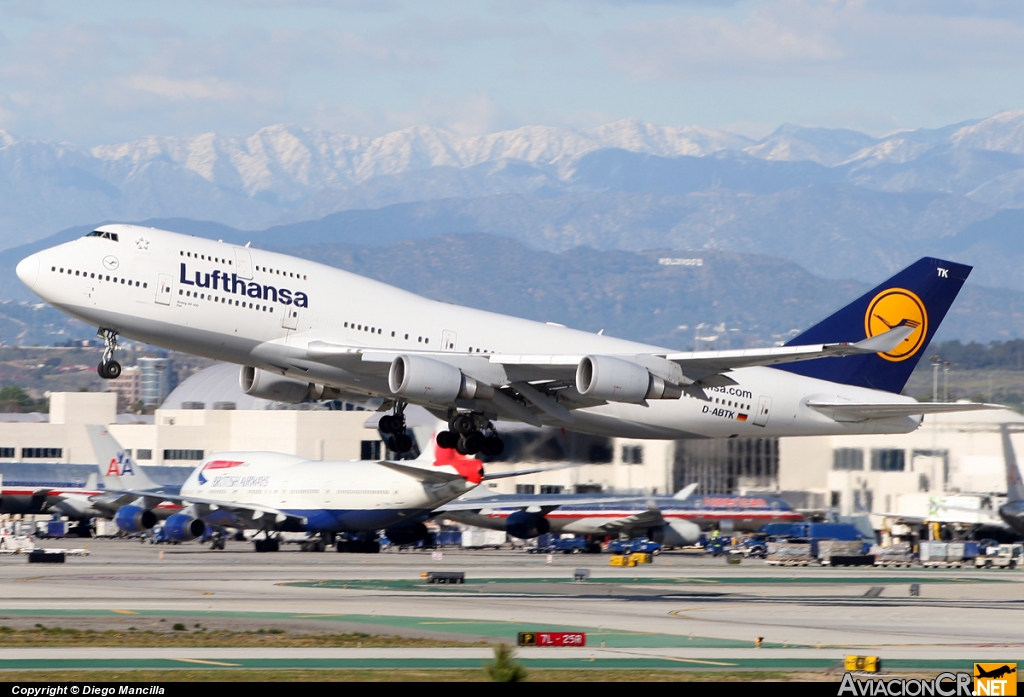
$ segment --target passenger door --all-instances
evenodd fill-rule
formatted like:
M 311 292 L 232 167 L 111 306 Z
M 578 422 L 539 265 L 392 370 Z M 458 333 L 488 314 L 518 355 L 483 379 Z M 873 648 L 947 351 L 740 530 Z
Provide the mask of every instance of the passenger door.
M 173 277 L 169 274 L 159 274 L 156 293 L 155 302 L 162 305 L 171 305 Z
M 754 425 L 762 426 L 763 427 L 767 425 L 770 414 L 772 399 L 767 396 L 760 396 L 754 420 Z
M 298 317 L 298 310 L 291 306 L 284 306 L 284 313 L 282 317 L 282 322 L 281 324 L 283 328 L 292 330 L 297 329 Z
M 442 335 L 441 347 L 443 351 L 456 351 L 457 334 L 455 331 L 449 330 L 443 330 Z

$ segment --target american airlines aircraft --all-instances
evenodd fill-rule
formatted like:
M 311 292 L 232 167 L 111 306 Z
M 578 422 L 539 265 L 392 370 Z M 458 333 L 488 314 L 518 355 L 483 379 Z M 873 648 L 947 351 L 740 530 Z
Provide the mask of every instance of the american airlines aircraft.
M 393 451 L 411 449 L 403 412 L 408 403 L 422 404 L 450 425 L 436 437 L 439 445 L 467 454 L 499 455 L 503 448 L 494 421 L 513 420 L 609 436 L 664 439 L 750 437 L 911 432 L 919 426 L 924 414 L 983 408 L 981 404 L 921 403 L 899 394 L 968 275 L 971 267 L 932 258 L 923 258 L 782 347 L 743 350 L 683 352 L 439 302 L 309 260 L 151 228 L 112 223 L 83 237 L 28 256 L 17 265 L 17 276 L 41 298 L 63 311 L 97 327 L 107 346 L 98 372 L 107 379 L 119 376 L 121 367 L 114 359 L 118 336 L 241 365 L 240 381 L 247 394 L 287 402 L 326 398 L 371 399 L 394 412 L 380 420 Z
M 694 495 L 697 484 L 692 484 L 671 497 L 584 497 L 569 495 L 542 496 L 514 495 L 473 496 L 474 492 L 439 507 L 436 512 L 447 518 L 469 525 L 505 531 L 517 538 L 527 539 L 548 533 L 604 536 L 624 534 L 629 537 L 643 536 L 670 546 L 685 546 L 697 543 L 703 530 L 715 527 L 724 532 L 754 531 L 769 523 L 790 523 L 803 520 L 803 516 L 781 499 L 766 496 Z

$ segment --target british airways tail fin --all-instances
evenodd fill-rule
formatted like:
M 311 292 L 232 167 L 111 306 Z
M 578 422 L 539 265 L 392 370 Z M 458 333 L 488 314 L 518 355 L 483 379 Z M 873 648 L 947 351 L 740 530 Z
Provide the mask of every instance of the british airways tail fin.
M 933 258 L 923 258 L 787 343 L 793 345 L 846 342 L 854 343 L 887 331 L 900 324 L 915 327 L 915 331 L 890 352 L 838 358 L 825 358 L 776 366 L 781 370 L 834 382 L 900 393 L 967 278 L 973 267 Z
M 1007 481 L 1007 503 L 1013 503 L 1024 501 L 1024 484 L 1011 440 L 1008 425 L 1002 423 L 1001 430 Z
M 87 424 L 86 428 L 97 459 L 100 479 L 107 489 L 143 491 L 159 488 L 121 447 L 105 426 Z

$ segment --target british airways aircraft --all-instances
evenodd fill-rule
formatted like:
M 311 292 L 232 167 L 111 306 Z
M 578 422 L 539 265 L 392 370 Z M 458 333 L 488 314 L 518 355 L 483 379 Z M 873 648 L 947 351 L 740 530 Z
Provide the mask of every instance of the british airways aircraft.
M 163 509 L 174 513 L 165 517 L 164 534 L 170 541 L 187 542 L 204 534 L 208 526 L 216 531 L 210 549 L 225 549 L 224 528 L 257 530 L 262 536 L 253 537 L 257 552 L 279 551 L 279 532 L 308 532 L 303 551 L 324 551 L 340 532 L 353 536 L 352 541 L 338 541 L 337 551 L 379 551 L 378 530 L 384 529 L 389 539 L 396 544 L 410 544 L 428 537 L 424 522 L 434 515 L 434 510 L 488 480 L 543 472 L 543 468 L 486 475 L 481 461 L 432 444 L 433 429 L 416 429 L 425 447 L 419 457 L 410 461 L 316 461 L 276 452 L 240 451 L 215 453 L 200 462 L 177 492 L 149 489 L 110 489 L 89 499 L 96 509 L 112 511 L 117 527 L 126 532 L 143 532 L 155 526 Z M 89 425 L 87 429 L 100 460 L 123 465 L 120 470 L 140 471 L 103 426 Z M 146 480 L 125 480 L 121 480 L 143 486 Z
M 499 455 L 503 448 L 494 421 L 512 420 L 608 436 L 659 439 L 751 437 L 913 432 L 926 414 L 991 407 L 983 404 L 922 403 L 899 394 L 972 268 L 933 258 L 923 258 L 783 346 L 763 349 L 684 352 L 434 301 L 336 268 L 282 254 L 138 226 L 114 224 L 24 258 L 17 267 L 18 278 L 49 304 L 98 328 L 106 346 L 99 372 L 104 378 L 118 377 L 121 367 L 114 359 L 118 336 L 241 365 L 241 386 L 250 395 L 287 402 L 326 398 L 374 399 L 394 412 L 380 420 L 393 451 L 408 451 L 413 443 L 406 433 L 404 411 L 408 403 L 422 404 L 450 425 L 436 437 L 439 445 L 467 454 Z

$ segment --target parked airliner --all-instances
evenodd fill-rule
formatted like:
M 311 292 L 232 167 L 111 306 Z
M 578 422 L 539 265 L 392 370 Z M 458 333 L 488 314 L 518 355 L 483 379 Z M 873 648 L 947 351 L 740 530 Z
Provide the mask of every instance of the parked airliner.
M 474 496 L 475 491 L 436 509 L 439 516 L 477 527 L 504 530 L 515 537 L 527 539 L 548 533 L 602 536 L 646 537 L 670 546 L 687 546 L 698 542 L 703 530 L 716 529 L 728 533 L 735 531 L 753 532 L 768 523 L 789 523 L 801 521 L 804 517 L 783 500 L 771 496 L 694 495 L 695 483 L 672 496 L 588 497 L 565 495 L 506 495 Z
M 404 406 L 419 403 L 450 424 L 437 436 L 440 445 L 463 453 L 497 455 L 503 447 L 493 421 L 515 420 L 607 436 L 674 439 L 911 432 L 919 426 L 924 414 L 989 407 L 981 404 L 921 403 L 899 394 L 972 268 L 933 258 L 921 259 L 780 348 L 683 352 L 430 300 L 355 274 L 297 257 L 144 227 L 112 223 L 82 237 L 29 256 L 17 265 L 17 276 L 47 303 L 98 328 L 106 344 L 99 375 L 112 379 L 121 373 L 115 357 L 118 336 L 241 365 L 240 381 L 247 394 L 285 402 L 333 398 L 373 400 L 394 411 L 380 421 L 393 451 L 407 451 L 412 443 L 405 430 Z
M 396 544 L 414 543 L 429 536 L 424 523 L 437 507 L 458 497 L 485 481 L 546 471 L 542 468 L 485 475 L 482 461 L 433 444 L 434 429 L 417 429 L 420 442 L 425 446 L 419 457 L 410 461 L 316 461 L 282 453 L 262 451 L 235 451 L 214 453 L 199 463 L 177 493 L 154 490 L 113 489 L 93 498 L 94 505 L 104 511 L 115 507 L 114 521 L 123 532 L 145 532 L 156 525 L 160 507 L 174 506 L 176 512 L 165 519 L 163 535 L 170 541 L 185 542 L 203 535 L 209 527 L 216 531 L 211 549 L 225 549 L 224 529 L 250 529 L 263 533 L 253 538 L 256 552 L 279 551 L 279 532 L 307 532 L 310 536 L 302 548 L 306 551 L 324 551 L 338 533 L 347 533 L 355 539 L 337 542 L 338 551 L 379 551 L 377 531 L 384 529 L 389 539 Z M 88 431 L 100 460 L 123 463 L 130 469 L 138 469 L 103 425 L 88 425 Z

